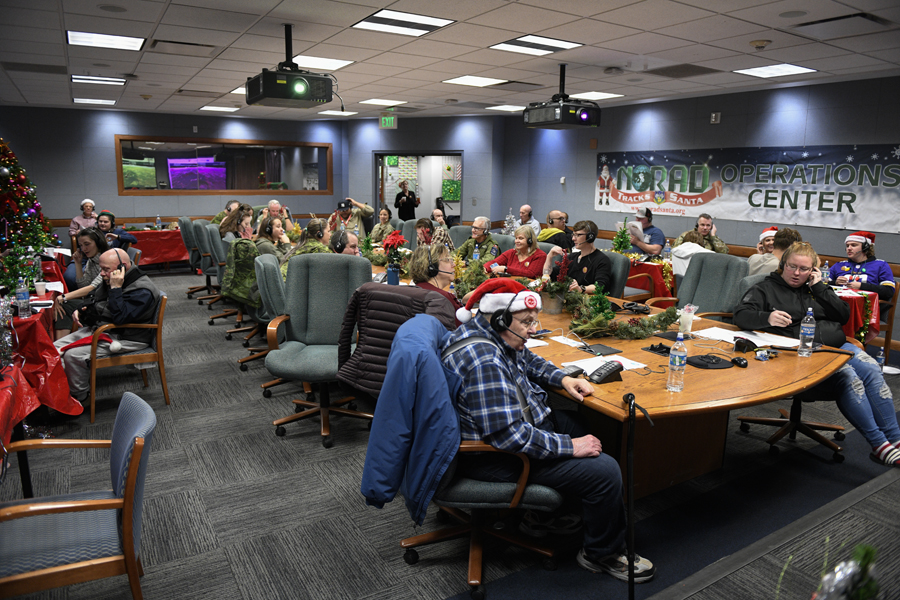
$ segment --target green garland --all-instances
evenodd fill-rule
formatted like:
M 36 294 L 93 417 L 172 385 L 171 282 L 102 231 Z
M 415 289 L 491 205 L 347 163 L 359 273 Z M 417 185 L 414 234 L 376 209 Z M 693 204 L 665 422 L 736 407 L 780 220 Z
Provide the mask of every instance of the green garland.
M 865 345 L 865 338 L 868 332 L 873 309 L 869 296 L 866 294 L 861 294 L 865 302 L 866 308 L 862 326 L 856 333 L 854 337 Z
M 487 260 L 495 260 L 493 256 L 489 256 L 484 259 L 474 260 L 470 260 L 468 265 L 454 283 L 455 290 L 458 298 L 462 298 L 467 294 L 475 289 L 482 283 L 488 279 L 489 275 L 485 272 L 484 265 Z
M 597 293 L 591 296 L 582 295 L 579 303 L 575 305 L 572 311 L 573 319 L 570 325 L 570 330 L 583 338 L 596 338 L 608 336 L 614 336 L 620 339 L 646 339 L 658 331 L 664 331 L 678 319 L 676 308 L 672 307 L 663 312 L 650 317 L 638 318 L 634 317 L 625 321 L 616 321 L 610 302 L 601 288 Z

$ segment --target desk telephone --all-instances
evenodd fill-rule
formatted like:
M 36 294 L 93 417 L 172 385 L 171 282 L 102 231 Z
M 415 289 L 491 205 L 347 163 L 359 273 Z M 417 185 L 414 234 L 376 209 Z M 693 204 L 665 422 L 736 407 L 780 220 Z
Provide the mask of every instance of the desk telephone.
M 621 373 L 624 369 L 623 365 L 616 361 L 609 361 L 600 366 L 587 377 L 592 382 L 598 384 L 606 383 L 608 381 L 622 381 Z

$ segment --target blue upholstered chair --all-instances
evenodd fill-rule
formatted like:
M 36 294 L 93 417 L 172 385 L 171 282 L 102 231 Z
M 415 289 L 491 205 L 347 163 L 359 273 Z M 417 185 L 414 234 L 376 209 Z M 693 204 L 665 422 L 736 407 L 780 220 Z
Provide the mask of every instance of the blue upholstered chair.
M 33 451 L 44 448 L 110 448 L 111 489 L 22 500 L 0 504 L 0 597 L 4 598 L 118 575 L 127 575 L 133 599 L 142 599 L 140 578 L 143 574 L 140 555 L 143 492 L 156 417 L 152 408 L 136 395 L 126 392 L 121 400 L 110 440 L 33 439 L 12 443 L 10 451 Z
M 194 230 L 191 219 L 187 216 L 183 216 L 178 219 L 181 235 L 189 256 L 189 264 L 194 275 L 202 266 L 202 255 L 194 236 Z M 212 293 L 211 274 L 205 273 L 206 284 L 204 285 L 190 287 L 186 293 L 189 299 L 193 299 L 193 294 L 200 292 L 202 290 L 208 293 Z
M 396 217 L 392 217 L 389 221 L 392 226 L 394 230 L 400 230 L 402 234 L 402 229 L 404 221 Z
M 611 273 L 608 296 L 632 301 L 640 301 L 650 299 L 654 294 L 653 280 L 648 273 L 629 276 L 631 265 L 630 260 L 625 256 L 616 252 L 604 251 L 606 257 L 611 261 Z M 628 282 L 632 282 L 645 278 L 649 281 L 648 290 L 628 286 Z
M 414 251 L 417 246 L 417 236 L 415 226 L 416 220 L 408 220 L 403 222 L 401 233 L 407 241 L 407 248 Z
M 363 284 L 372 281 L 371 263 L 363 257 L 322 253 L 294 256 L 289 261 L 285 291 L 285 314 L 270 321 L 269 330 L 284 325 L 286 340 L 277 350 L 270 350 L 265 360 L 266 368 L 276 377 L 289 380 L 310 382 L 315 388 L 315 395 L 309 395 L 306 400 L 295 399 L 294 404 L 307 409 L 273 422 L 278 436 L 286 434 L 283 424 L 320 414 L 322 442 L 325 447 L 331 447 L 329 413 L 336 413 L 370 420 L 372 415 L 341 407 L 354 399 L 346 398 L 332 404 L 329 397 L 328 383 L 335 381 L 338 369 L 338 344 L 340 331 L 347 305 L 356 289 Z
M 498 245 L 500 249 L 500 253 L 505 252 L 514 248 L 514 242 L 515 238 L 511 235 L 499 234 L 492 234 L 492 237 Z

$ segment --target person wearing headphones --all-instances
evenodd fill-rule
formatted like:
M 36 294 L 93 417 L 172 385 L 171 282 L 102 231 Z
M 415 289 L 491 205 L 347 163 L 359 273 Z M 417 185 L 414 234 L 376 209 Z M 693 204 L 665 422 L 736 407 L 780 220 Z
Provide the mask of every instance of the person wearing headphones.
M 628 562 L 625 554 L 626 522 L 621 471 L 615 459 L 604 453 L 600 440 L 587 433 L 573 411 L 551 411 L 546 388 L 563 389 L 578 402 L 594 392 L 593 386 L 587 380 L 570 377 L 554 365 L 525 348 L 525 343 L 538 329 L 538 318 L 542 305 L 540 295 L 509 279 L 491 279 L 477 287 L 457 317 L 463 324 L 444 338 L 442 345 L 444 367 L 455 374 L 462 382 L 454 402 L 458 413 L 461 438 L 465 441 L 479 441 L 508 452 L 526 454 L 530 460 L 528 482 L 549 486 L 565 495 L 579 498 L 583 507 L 583 547 L 577 558 L 578 565 L 592 572 L 605 572 L 620 580 L 628 581 Z M 497 453 L 459 454 L 458 473 L 480 481 L 517 481 L 522 463 L 514 455 Z M 528 513 L 520 526 L 535 534 L 575 532 L 579 523 L 570 516 L 543 518 L 535 513 Z M 649 581 L 655 575 L 655 566 L 647 560 L 635 555 L 635 582 Z M 479 313 L 473 317 L 471 311 L 477 302 Z
M 890 390 L 874 360 L 855 344 L 847 342 L 842 327 L 850 318 L 849 306 L 839 298 L 831 287 L 823 282 L 818 265 L 818 255 L 809 243 L 798 242 L 791 245 L 781 257 L 778 268 L 746 293 L 734 311 L 734 323 L 739 329 L 759 330 L 797 339 L 808 308 L 812 308 L 816 324 L 815 342 L 852 352 L 853 356 L 842 368 L 811 390 L 823 398 L 835 400 L 840 411 L 865 438 L 872 447 L 871 460 L 887 466 L 900 467 L 900 431 Z
M 221 224 L 225 218 L 229 216 L 233 210 L 241 206 L 241 202 L 237 200 L 232 199 L 227 202 L 224 210 L 216 214 L 210 222 L 212 224 Z M 252 211 L 251 213 L 251 219 L 252 217 Z
M 503 253 L 495 260 L 485 262 L 485 269 L 488 273 L 496 275 L 504 274 L 516 277 L 525 277 L 531 279 L 535 279 L 541 276 L 547 257 L 546 253 L 538 247 L 537 236 L 529 225 L 523 225 L 515 230 L 514 248 Z
M 457 298 L 446 289 L 454 279 L 455 273 L 451 254 L 447 247 L 439 244 L 419 245 L 413 253 L 409 263 L 409 271 L 411 279 L 415 285 L 425 290 L 437 292 L 446 298 L 451 305 L 454 313 L 463 306 Z M 460 324 L 458 319 L 456 325 Z
M 353 199 L 348 197 L 338 203 L 336 211 L 330 216 L 328 222 L 330 231 L 333 233 L 340 230 L 346 230 L 351 232 L 360 237 L 366 237 L 366 231 L 363 219 L 374 215 L 374 208 L 366 204 L 358 202 Z
M 656 256 L 660 254 L 666 242 L 665 236 L 659 228 L 652 225 L 653 216 L 651 209 L 642 207 L 636 210 L 636 220 L 641 224 L 643 231 L 641 239 L 631 233 L 632 248 L 628 252 L 638 254 L 646 254 L 650 256 Z
M 570 263 L 567 270 L 567 274 L 573 280 L 569 288 L 572 291 L 578 291 L 588 294 L 593 294 L 602 289 L 608 292 L 612 268 L 610 259 L 601 251 L 597 250 L 594 245 L 598 231 L 598 226 L 592 221 L 586 220 L 575 223 L 572 238 L 573 244 L 575 249 L 569 256 Z M 554 266 L 552 257 L 564 254 L 564 250 L 557 246 L 549 253 L 543 269 L 543 277 L 547 280 L 559 277 L 560 267 L 559 261 Z
M 282 222 L 280 218 L 266 217 L 260 222 L 255 243 L 260 254 L 273 254 L 281 261 L 284 257 L 291 249 L 290 241 L 282 226 Z
M 379 213 L 379 222 L 374 226 L 370 235 L 373 242 L 382 242 L 387 235 L 394 231 L 394 227 L 391 225 L 390 221 L 392 214 L 388 207 L 383 207 Z
M 570 251 L 573 247 L 572 230 L 567 228 L 567 216 L 564 212 L 557 210 L 553 210 L 548 213 L 547 220 L 548 227 L 541 230 L 538 235 L 538 241 L 542 242 L 546 242 Z
M 87 228 L 95 227 L 97 215 L 94 211 L 95 203 L 90 199 L 84 199 L 81 203 L 82 214 L 75 217 L 71 220 L 69 227 L 69 236 L 75 236 L 81 230 Z
M 449 230 L 449 227 L 445 221 L 444 213 L 442 208 L 435 208 L 432 212 L 431 219 L 439 224 L 439 226 L 445 229 Z
M 798 231 L 790 228 L 783 228 L 775 233 L 772 237 L 772 253 L 751 256 L 748 260 L 749 270 L 748 275 L 766 274 L 776 270 L 783 254 L 793 243 L 802 241 L 802 236 Z
M 332 252 L 336 254 L 343 254 L 360 256 L 360 251 L 358 245 L 358 236 L 347 230 L 334 232 L 331 237 L 329 246 Z
M 417 245 L 429 245 L 436 244 L 446 246 L 452 253 L 455 249 L 453 243 L 447 230 L 441 227 L 435 228 L 433 222 L 425 217 L 417 221 L 415 227 L 417 238 Z
M 494 241 L 490 232 L 490 219 L 483 216 L 478 216 L 473 221 L 471 228 L 471 236 L 458 248 L 457 255 L 468 265 L 470 260 L 487 260 L 500 255 L 499 245 Z
M 701 245 L 705 248 L 714 252 L 727 254 L 729 251 L 728 247 L 721 239 L 716 236 L 716 227 L 711 216 L 706 213 L 702 213 L 698 218 L 693 230 L 699 233 L 702 237 L 703 243 Z M 677 237 L 672 245 L 672 249 L 683 243 L 686 232 Z
M 515 222 L 516 227 L 520 227 L 526 225 L 530 226 L 537 237 L 541 231 L 541 225 L 533 216 L 533 212 L 531 206 L 526 204 L 521 206 L 519 210 L 520 219 Z
M 892 299 L 896 289 L 892 271 L 888 263 L 875 257 L 875 234 L 867 231 L 857 231 L 847 236 L 845 240 L 845 248 L 848 260 L 837 263 L 830 268 L 831 280 L 840 285 L 859 290 L 871 291 L 877 293 L 881 302 L 888 302 Z
M 280 269 L 282 277 L 286 279 L 288 264 L 290 258 L 296 255 L 319 253 L 331 253 L 332 251 L 329 246 L 332 235 L 328 229 L 327 220 L 314 218 L 309 221 L 306 227 L 301 234 L 301 238 L 296 246 L 284 255 L 280 262 Z
M 137 244 L 137 238 L 121 227 L 115 227 L 115 215 L 110 211 L 104 210 L 99 213 L 97 220 L 97 227 L 105 236 L 109 244 L 110 248 L 126 248 L 132 244 Z

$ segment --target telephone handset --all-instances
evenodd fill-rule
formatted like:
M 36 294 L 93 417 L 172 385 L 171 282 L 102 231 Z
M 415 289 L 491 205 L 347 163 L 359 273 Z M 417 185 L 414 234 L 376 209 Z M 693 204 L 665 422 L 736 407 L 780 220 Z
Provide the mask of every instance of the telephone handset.
M 624 369 L 623 365 L 617 361 L 610 361 L 605 363 L 592 372 L 588 378 L 592 382 L 598 384 L 606 383 L 608 381 L 622 381 L 621 373 Z

